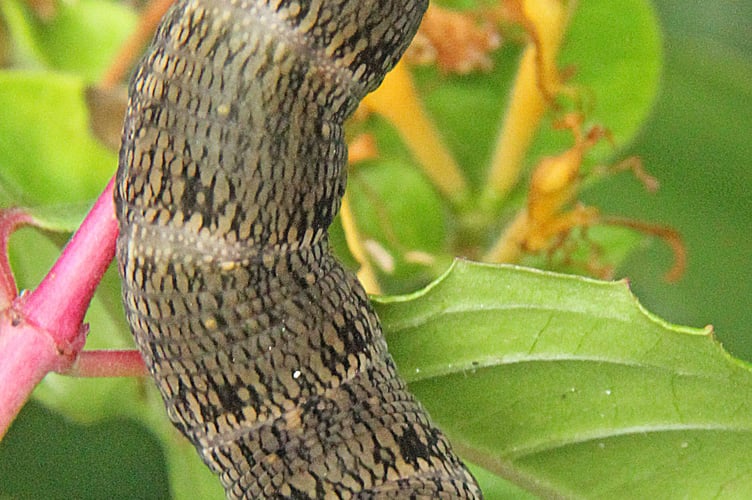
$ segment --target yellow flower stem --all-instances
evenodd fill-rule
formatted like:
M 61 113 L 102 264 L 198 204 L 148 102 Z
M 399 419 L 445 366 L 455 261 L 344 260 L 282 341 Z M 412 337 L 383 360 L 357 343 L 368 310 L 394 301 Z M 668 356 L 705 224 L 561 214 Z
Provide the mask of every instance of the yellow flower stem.
M 361 265 L 356 275 L 368 294 L 379 294 L 381 291 L 374 269 L 369 260 L 356 224 L 349 199 L 349 191 L 347 191 L 342 200 L 340 215 L 346 241 L 349 249 L 354 258 Z
M 525 156 L 539 126 L 540 122 L 560 84 L 556 64 L 556 59 L 565 31 L 568 20 L 569 12 L 563 0 L 519 0 L 531 39 L 522 56 L 516 79 L 511 93 L 509 106 L 504 123 L 497 140 L 484 196 L 485 205 L 493 205 L 505 197 L 518 181 L 522 169 Z
M 480 259 L 484 262 L 503 263 L 513 263 L 518 262 L 522 254 L 522 246 L 528 232 L 528 215 L 526 209 L 522 209 L 506 227 L 503 232 L 490 250 Z
M 379 114 L 394 126 L 426 175 L 442 194 L 456 205 L 461 205 L 468 196 L 467 182 L 455 160 L 442 140 L 435 124 L 428 116 L 419 99 L 412 77 L 404 62 L 400 62 L 387 76 L 379 89 L 365 98 L 362 103 L 370 110 Z

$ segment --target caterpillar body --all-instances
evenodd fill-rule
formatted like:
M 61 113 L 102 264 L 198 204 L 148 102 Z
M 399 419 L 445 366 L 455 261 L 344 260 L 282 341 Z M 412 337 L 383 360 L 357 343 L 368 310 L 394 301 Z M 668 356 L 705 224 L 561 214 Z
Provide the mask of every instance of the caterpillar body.
M 126 315 L 139 348 L 159 388 L 172 422 L 196 447 L 205 463 L 219 476 L 229 498 L 478 498 L 482 495 L 473 478 L 397 374 L 376 317 L 360 284 L 329 252 L 327 231 L 344 193 L 346 153 L 342 125 L 364 95 L 374 89 L 400 57 L 417 28 L 428 0 L 180 0 L 171 8 L 131 82 L 117 177 L 116 209 L 120 227 L 117 249 Z

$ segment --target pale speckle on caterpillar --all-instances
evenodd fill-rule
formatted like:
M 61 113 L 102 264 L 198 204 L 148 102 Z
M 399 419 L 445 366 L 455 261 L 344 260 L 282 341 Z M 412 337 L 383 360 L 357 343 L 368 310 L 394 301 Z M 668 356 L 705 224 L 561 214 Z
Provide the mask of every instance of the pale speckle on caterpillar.
M 298 498 L 480 498 L 478 485 L 397 374 L 376 317 L 360 284 L 329 253 L 327 232 L 344 190 L 346 153 L 342 125 L 364 95 L 374 89 L 400 57 L 417 28 L 428 0 L 181 0 L 168 13 L 131 83 L 115 194 L 120 230 L 117 250 L 127 316 L 138 345 L 163 396 L 169 417 L 196 447 L 207 465 L 219 475 L 229 498 L 293 497 Z

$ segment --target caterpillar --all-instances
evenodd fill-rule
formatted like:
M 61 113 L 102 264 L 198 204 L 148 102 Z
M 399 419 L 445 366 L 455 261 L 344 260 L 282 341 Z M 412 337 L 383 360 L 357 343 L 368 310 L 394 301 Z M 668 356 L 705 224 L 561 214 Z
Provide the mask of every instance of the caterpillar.
M 162 395 L 170 420 L 195 446 L 204 462 L 219 476 L 228 498 L 481 498 L 481 492 L 474 479 L 399 376 L 387 349 L 378 320 L 360 283 L 330 253 L 327 230 L 339 208 L 345 185 L 346 146 L 342 126 L 364 95 L 375 89 L 400 57 L 417 29 L 428 0 L 179 0 L 164 17 L 153 42 L 131 79 L 118 168 L 115 199 L 120 231 L 117 252 L 126 316 L 137 344 Z

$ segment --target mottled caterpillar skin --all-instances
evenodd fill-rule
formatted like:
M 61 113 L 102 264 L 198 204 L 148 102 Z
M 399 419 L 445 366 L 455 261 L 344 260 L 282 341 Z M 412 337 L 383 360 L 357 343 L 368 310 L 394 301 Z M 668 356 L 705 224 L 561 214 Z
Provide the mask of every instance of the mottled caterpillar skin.
M 416 30 L 428 0 L 187 0 L 178 2 L 167 15 L 131 84 L 115 193 L 120 232 L 117 251 L 127 316 L 137 343 L 162 394 L 170 419 L 190 439 L 210 468 L 219 475 L 229 498 L 480 498 L 475 481 L 396 373 L 377 319 L 360 284 L 329 253 L 327 229 L 338 210 L 345 185 L 346 148 L 342 125 L 364 95 L 375 88 L 402 54 Z

